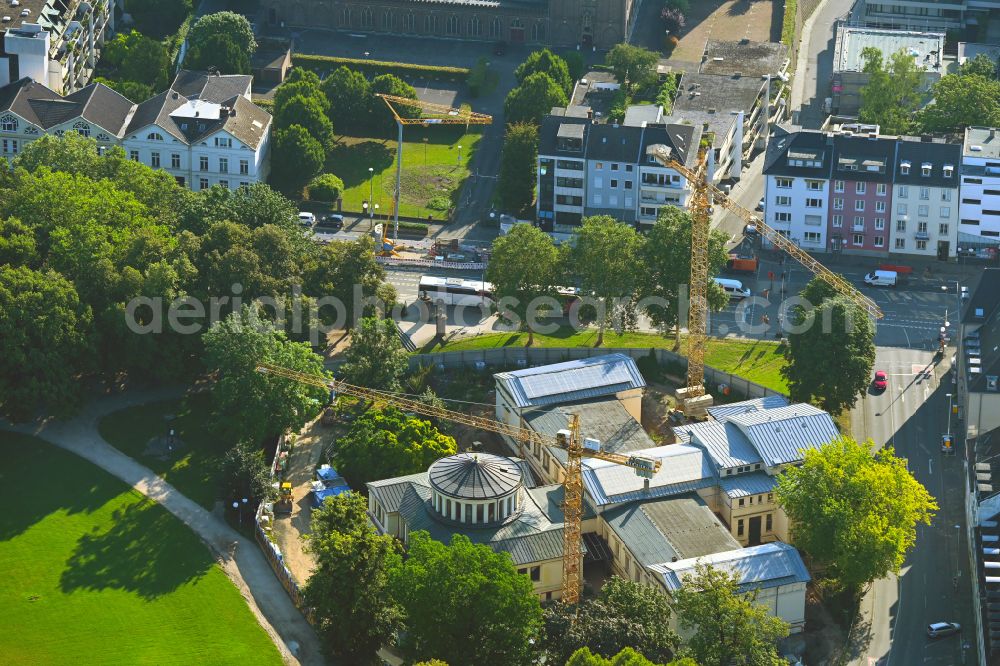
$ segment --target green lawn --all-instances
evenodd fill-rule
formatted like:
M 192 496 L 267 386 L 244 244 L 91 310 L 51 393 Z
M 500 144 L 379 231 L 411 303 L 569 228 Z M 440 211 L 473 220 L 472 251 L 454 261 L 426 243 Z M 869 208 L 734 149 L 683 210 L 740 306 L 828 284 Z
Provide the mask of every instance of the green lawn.
M 779 372 L 787 363 L 779 344 L 774 342 L 727 338 L 709 338 L 706 351 L 706 364 L 719 370 L 729 372 L 779 392 L 787 393 L 789 387 Z M 422 352 L 454 351 L 523 346 L 527 340 L 527 333 L 501 333 L 462 338 L 444 345 L 424 348 Z M 533 347 L 595 347 L 598 333 L 594 327 L 575 332 L 571 327 L 564 326 L 551 335 L 535 334 Z M 616 348 L 673 348 L 674 338 L 650 333 L 629 332 L 619 335 L 613 331 L 606 331 L 602 346 Z
M 0 584 L 0 661 L 8 664 L 281 664 L 281 657 L 241 597 L 197 536 L 163 509 L 90 463 L 32 437 L 0 433 L 4 463 L 0 476 L 0 565 L 5 573 Z
M 459 187 L 470 174 L 468 164 L 482 135 L 475 127 L 467 134 L 464 126 L 455 128 L 444 126 L 429 127 L 411 126 L 404 129 L 403 165 L 401 181 L 400 215 L 425 219 L 432 214 L 435 220 L 445 219 L 449 205 L 454 205 Z M 326 171 L 335 174 L 344 181 L 343 208 L 347 211 L 361 211 L 371 192 L 382 216 L 391 214 L 395 181 L 397 139 L 340 136 L 336 145 L 328 154 Z M 436 210 L 431 204 L 436 197 L 443 205 Z M 368 170 L 374 168 L 374 180 L 370 179 Z M 460 165 L 458 145 L 462 145 Z
M 193 393 L 185 399 L 161 402 L 129 408 L 104 417 L 99 424 L 100 434 L 112 445 L 148 467 L 175 487 L 183 494 L 210 510 L 217 499 L 220 483 L 219 464 L 232 443 L 216 435 L 210 424 L 210 393 Z M 167 432 L 168 425 L 165 418 L 168 414 L 175 416 L 174 427 L 184 446 L 176 459 L 164 460 L 143 454 L 150 439 Z

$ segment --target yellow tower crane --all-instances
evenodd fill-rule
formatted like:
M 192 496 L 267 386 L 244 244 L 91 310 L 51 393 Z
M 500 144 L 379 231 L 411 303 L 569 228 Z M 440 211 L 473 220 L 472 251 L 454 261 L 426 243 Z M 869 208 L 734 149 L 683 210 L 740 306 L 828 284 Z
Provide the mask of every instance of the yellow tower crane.
M 648 148 L 647 152 L 661 164 L 678 172 L 688 181 L 693 189 L 692 200 L 692 236 L 690 286 L 688 367 L 687 386 L 678 392 L 678 397 L 683 399 L 687 416 L 698 416 L 712 401 L 704 392 L 704 359 L 706 338 L 708 269 L 708 244 L 712 204 L 718 204 L 735 214 L 747 224 L 753 225 L 761 235 L 851 301 L 872 318 L 879 319 L 885 316 L 877 304 L 858 290 L 842 276 L 828 269 L 784 235 L 768 225 L 762 219 L 738 204 L 708 181 L 705 160 L 701 158 L 697 170 L 692 170 L 673 159 L 668 146 L 657 144 Z
M 399 208 L 401 193 L 401 176 L 403 141 L 403 127 L 409 125 L 465 125 L 467 130 L 469 125 L 485 125 L 492 124 L 492 116 L 474 112 L 469 109 L 455 108 L 440 104 L 385 94 L 378 94 L 386 104 L 395 119 L 398 128 L 396 178 L 394 197 L 394 231 L 393 244 L 398 243 Z
M 640 477 L 651 478 L 661 467 L 661 460 L 634 456 L 629 456 L 602 451 L 590 440 L 581 441 L 577 415 L 571 415 L 568 429 L 561 431 L 554 437 L 539 434 L 525 428 L 444 408 L 427 405 L 419 401 L 378 390 L 349 384 L 338 380 L 301 372 L 272 364 L 262 363 L 257 366 L 258 372 L 350 395 L 376 403 L 392 405 L 404 411 L 416 413 L 438 419 L 443 419 L 510 437 L 520 445 L 537 442 L 567 450 L 567 462 L 564 481 L 564 536 L 562 600 L 571 605 L 580 600 L 582 579 L 581 564 L 582 559 L 581 524 L 583 507 L 582 459 L 586 457 L 607 461 L 632 468 Z

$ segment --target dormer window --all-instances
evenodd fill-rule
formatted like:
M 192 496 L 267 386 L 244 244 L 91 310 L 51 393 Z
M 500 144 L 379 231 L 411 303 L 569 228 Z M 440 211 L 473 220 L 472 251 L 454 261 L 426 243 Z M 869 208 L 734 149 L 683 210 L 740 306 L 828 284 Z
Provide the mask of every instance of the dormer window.
M 0 118 L 0 131 L 9 132 L 16 132 L 18 128 L 18 122 L 15 116 L 7 114 Z
M 921 169 L 922 177 L 929 177 L 931 174 L 932 164 L 928 163 L 923 163 Z
M 160 133 L 152 132 L 147 135 L 147 140 L 154 141 L 164 141 L 163 137 Z
M 900 165 L 900 171 L 901 175 L 909 175 L 911 166 L 911 163 L 908 161 L 903 161 Z
M 81 121 L 73 124 L 73 129 L 82 136 L 89 137 L 91 133 L 90 125 Z
M 947 164 L 943 168 L 943 174 L 945 178 L 952 178 L 954 169 L 953 165 Z

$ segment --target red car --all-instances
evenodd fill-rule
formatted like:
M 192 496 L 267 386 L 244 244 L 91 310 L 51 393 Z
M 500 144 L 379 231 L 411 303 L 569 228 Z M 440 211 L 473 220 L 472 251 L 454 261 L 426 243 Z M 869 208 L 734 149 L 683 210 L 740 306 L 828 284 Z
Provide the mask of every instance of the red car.
M 887 387 L 887 376 L 886 372 L 881 370 L 875 372 L 873 383 L 873 388 L 878 391 L 884 391 Z

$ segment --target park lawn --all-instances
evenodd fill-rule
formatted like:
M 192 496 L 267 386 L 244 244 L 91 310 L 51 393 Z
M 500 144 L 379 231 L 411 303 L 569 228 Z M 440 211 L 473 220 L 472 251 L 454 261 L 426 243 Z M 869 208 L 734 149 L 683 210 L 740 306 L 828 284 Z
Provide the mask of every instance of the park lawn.
M 706 364 L 716 369 L 734 374 L 771 389 L 787 394 L 788 386 L 780 371 L 788 363 L 780 345 L 776 342 L 751 340 L 735 338 L 708 338 L 706 350 Z M 442 346 L 420 350 L 425 353 L 500 348 L 526 345 L 527 334 L 522 332 L 479 335 L 451 341 Z M 588 328 L 578 331 L 563 325 L 551 335 L 535 334 L 533 347 L 595 347 L 598 334 L 597 328 Z M 626 332 L 620 335 L 612 330 L 606 330 L 602 347 L 615 348 L 658 348 L 673 349 L 674 336 L 665 337 L 657 334 L 638 332 Z
M 430 216 L 439 221 L 446 219 L 447 211 L 430 207 L 431 200 L 437 198 L 451 207 L 457 203 L 458 190 L 470 173 L 468 166 L 481 137 L 480 131 L 474 126 L 467 134 L 464 127 L 434 126 L 430 127 L 410 126 L 404 129 L 403 165 L 401 183 L 400 216 L 424 219 Z M 328 154 L 326 170 L 344 180 L 345 190 L 342 196 L 342 206 L 344 211 L 359 212 L 371 193 L 382 217 L 392 213 L 396 163 L 396 138 L 373 138 L 341 136 Z M 374 168 L 374 181 L 370 182 L 368 167 Z M 458 145 L 462 145 L 461 164 L 458 164 Z
M 279 653 L 249 609 L 246 603 L 198 537 L 168 512 L 89 462 L 37 439 L 9 433 L 0 433 L 0 448 L 4 461 L 0 482 L 0 499 L 5 509 L 0 515 L 0 566 L 7 574 L 0 579 L 0 661 L 6 664 L 281 664 Z
M 184 399 L 159 402 L 129 408 L 107 415 L 99 422 L 99 431 L 104 439 L 130 457 L 145 465 L 174 486 L 183 494 L 208 509 L 212 509 L 219 495 L 221 480 L 219 466 L 225 454 L 233 444 L 215 433 L 211 423 L 210 393 L 205 392 L 191 394 Z M 143 454 L 151 438 L 165 434 L 169 427 L 166 419 L 168 415 L 175 415 L 174 428 L 184 445 L 179 458 L 165 461 L 157 457 Z

